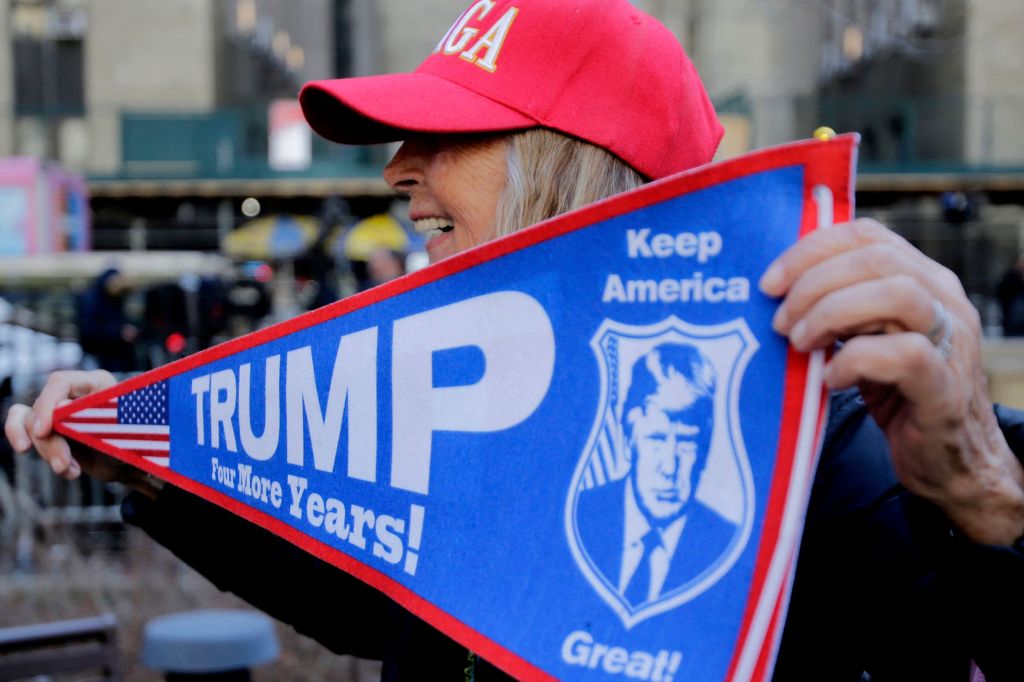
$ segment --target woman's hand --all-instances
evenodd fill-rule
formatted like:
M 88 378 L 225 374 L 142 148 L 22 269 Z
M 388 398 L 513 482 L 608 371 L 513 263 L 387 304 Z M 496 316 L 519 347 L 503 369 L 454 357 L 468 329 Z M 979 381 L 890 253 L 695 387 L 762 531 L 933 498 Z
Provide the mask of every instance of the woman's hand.
M 963 533 L 977 542 L 1007 545 L 1024 534 L 1024 469 L 1007 445 L 992 411 L 981 356 L 980 319 L 954 274 L 875 221 L 862 219 L 812 233 L 782 254 L 767 270 L 759 285 L 767 295 L 785 297 L 772 322 L 779 333 L 788 336 L 794 347 L 803 351 L 831 347 L 837 341 L 844 342 L 825 369 L 825 381 L 832 390 L 858 386 L 872 416 L 886 433 L 897 475 L 908 490 L 937 504 Z
M 72 399 L 84 396 L 114 385 L 117 381 L 107 370 L 90 371 L 61 371 L 51 374 L 32 408 L 22 404 L 15 404 L 10 408 L 5 425 L 5 433 L 15 452 L 24 453 L 33 447 L 57 475 L 70 480 L 78 478 L 83 470 L 97 480 L 121 482 L 152 497 L 158 491 L 154 483 L 141 470 L 98 452 L 76 445 L 74 451 L 66 439 L 53 431 L 53 411 Z

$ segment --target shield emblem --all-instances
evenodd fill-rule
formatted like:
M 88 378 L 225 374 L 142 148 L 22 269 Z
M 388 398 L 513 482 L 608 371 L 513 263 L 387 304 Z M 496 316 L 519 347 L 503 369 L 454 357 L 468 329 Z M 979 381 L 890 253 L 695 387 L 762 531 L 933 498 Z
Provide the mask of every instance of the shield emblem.
M 709 589 L 735 564 L 750 536 L 755 504 L 751 471 L 740 428 L 739 395 L 746 366 L 759 345 L 743 318 L 716 325 L 693 325 L 673 316 L 652 325 L 628 325 L 605 319 L 590 341 L 600 372 L 601 395 L 590 435 L 575 470 L 566 501 L 566 530 L 571 551 L 587 582 L 628 627 L 684 604 Z

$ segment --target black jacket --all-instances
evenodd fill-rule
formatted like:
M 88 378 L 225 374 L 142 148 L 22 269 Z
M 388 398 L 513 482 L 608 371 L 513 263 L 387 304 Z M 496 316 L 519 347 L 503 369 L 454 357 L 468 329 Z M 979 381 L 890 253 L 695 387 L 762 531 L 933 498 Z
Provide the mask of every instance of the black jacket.
M 972 659 L 984 670 L 988 682 L 1024 679 L 1016 648 L 1024 638 L 1024 628 L 1015 616 L 1024 610 L 1024 554 L 1013 549 L 977 545 L 958 537 L 937 509 L 904 491 L 895 477 L 884 436 L 854 392 L 835 394 L 811 497 L 788 614 L 775 669 L 775 680 L 869 681 L 912 680 L 967 682 Z M 435 679 L 464 680 L 470 666 L 476 682 L 508 678 L 386 597 L 330 565 L 259 528 L 189 494 L 167 486 L 155 502 L 134 494 L 122 505 L 126 521 L 139 526 L 223 590 L 229 590 L 336 652 L 383 660 L 383 681 L 422 679 L 427 672 Z M 1024 413 L 997 407 L 998 420 L 1014 452 L 1024 456 Z

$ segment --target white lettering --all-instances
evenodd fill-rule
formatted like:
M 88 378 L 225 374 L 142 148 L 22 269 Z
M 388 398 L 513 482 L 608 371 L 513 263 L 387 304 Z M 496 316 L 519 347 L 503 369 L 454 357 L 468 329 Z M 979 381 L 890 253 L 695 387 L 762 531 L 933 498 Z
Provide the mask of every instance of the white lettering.
M 235 375 L 232 369 L 224 369 L 211 375 L 210 382 L 211 447 L 220 448 L 220 434 L 222 428 L 227 449 L 232 452 L 237 452 L 237 447 L 233 425 L 231 420 L 234 415 L 236 402 L 236 390 Z
M 608 276 L 602 298 L 602 302 L 606 303 L 613 302 L 627 302 L 625 291 L 621 277 L 614 273 Z
M 280 424 L 279 384 L 280 378 L 280 355 L 273 355 L 266 358 L 265 364 L 264 397 L 264 429 L 261 437 L 256 437 L 253 431 L 250 410 L 250 377 L 251 367 L 249 363 L 243 364 L 239 370 L 239 430 L 243 451 L 252 458 L 261 461 L 269 460 L 277 450 L 279 440 Z
M 212 458 L 213 474 L 213 479 L 219 483 L 229 488 L 235 488 L 235 471 L 220 464 L 217 458 Z
M 273 480 L 263 476 L 253 475 L 253 465 L 238 463 L 237 468 L 239 479 L 239 491 L 248 496 L 263 503 L 270 504 L 277 508 L 281 507 L 283 489 L 279 481 Z M 305 479 L 301 479 L 303 482 L 301 490 L 305 490 Z M 292 487 L 293 497 L 296 497 L 296 489 Z M 297 497 L 301 498 L 303 491 L 299 491 Z M 289 477 L 290 482 L 293 477 Z
M 392 372 L 393 408 L 391 486 L 423 494 L 428 494 L 432 433 L 443 430 L 479 433 L 502 430 L 516 425 L 531 415 L 546 394 L 552 378 L 555 348 L 551 322 L 543 308 L 535 299 L 521 292 L 503 291 L 476 297 L 397 320 L 394 325 Z M 434 388 L 433 382 L 433 355 L 436 351 L 474 345 L 483 352 L 486 370 L 479 381 L 472 385 Z
M 511 7 L 505 13 L 470 49 L 462 53 L 460 57 L 474 63 L 484 69 L 491 72 L 496 71 L 496 61 L 511 25 L 519 10 L 515 7 Z M 483 58 L 478 59 L 477 55 L 482 48 L 486 48 Z
M 276 509 L 280 509 L 283 499 L 283 489 L 281 484 L 278 480 L 271 481 L 270 490 L 270 502 Z
M 589 655 L 589 647 L 594 641 L 592 637 L 587 633 L 583 631 L 575 631 L 564 640 L 561 651 L 562 659 L 567 665 L 585 665 Z
M 401 560 L 403 548 L 399 534 L 403 533 L 405 528 L 405 521 L 388 515 L 379 515 L 376 520 L 375 529 L 378 540 L 373 543 L 373 555 L 382 559 L 391 564 L 396 564 Z
M 605 672 L 614 674 L 623 672 L 629 659 L 629 653 L 622 647 L 613 646 L 609 648 L 604 658 L 602 666 Z
M 323 497 L 316 493 L 311 492 L 307 498 L 306 510 L 308 522 L 313 526 L 318 528 L 324 523 L 324 515 L 325 505 Z
M 696 233 L 682 232 L 675 235 L 663 232 L 652 235 L 650 227 L 640 229 L 629 229 L 626 234 L 627 244 L 627 254 L 629 258 L 667 258 L 674 255 L 684 258 L 691 258 L 695 256 L 697 261 L 702 264 L 721 253 L 724 241 L 717 231 L 709 231 Z
M 699 233 L 699 244 L 697 257 L 699 263 L 706 263 L 710 258 L 718 255 L 721 251 L 723 245 L 723 241 L 721 236 L 718 232 L 713 231 L 709 232 L 703 232 Z
M 740 302 L 749 300 L 749 290 L 750 284 L 748 279 L 740 277 L 735 277 L 728 280 L 728 287 L 726 293 L 726 300 L 730 302 Z
M 653 255 L 651 248 L 647 243 L 646 239 L 650 232 L 650 228 L 644 228 L 640 230 L 631 229 L 627 230 L 627 251 L 629 258 L 636 258 L 640 257 L 649 258 Z
M 628 280 L 626 283 L 626 292 L 627 300 L 634 302 L 652 302 L 657 301 L 658 294 L 656 280 Z
M 494 0 L 480 0 L 468 9 L 456 22 L 449 31 L 443 49 L 444 54 L 451 55 L 463 51 L 468 43 L 480 30 L 466 27 L 470 20 L 476 15 L 478 19 L 483 19 L 495 4 Z
M 694 272 L 692 277 L 681 279 L 632 279 L 624 281 L 618 274 L 613 273 L 608 275 L 602 296 L 602 303 L 676 303 L 705 302 L 714 303 L 726 302 L 732 303 L 749 301 L 750 281 L 743 277 L 733 277 L 726 279 L 719 277 L 705 277 L 701 272 Z
M 296 518 L 302 519 L 302 509 L 300 505 L 303 496 L 308 486 L 308 479 L 301 477 L 288 474 L 287 479 L 291 494 L 291 504 L 289 508 L 289 513 Z
M 364 528 L 374 528 L 374 523 L 375 515 L 373 511 L 362 507 L 358 505 L 350 505 L 353 524 L 348 540 L 352 544 L 361 549 L 366 549 L 366 539 L 363 534 Z
M 344 504 L 341 501 L 334 498 L 328 498 L 326 502 L 326 516 L 324 522 L 324 529 L 328 532 L 333 534 L 342 540 L 347 539 L 349 529 L 347 524 Z
M 660 258 L 665 258 L 671 255 L 675 250 L 675 241 L 672 236 L 666 233 L 658 233 L 651 240 L 650 248 L 654 255 Z
M 715 303 L 720 302 L 725 298 L 726 290 L 725 291 L 726 284 L 725 280 L 717 277 L 711 277 L 706 280 L 705 287 L 705 299 L 710 302 Z
M 684 232 L 677 235 L 675 247 L 677 253 L 684 257 L 691 257 L 695 254 L 698 241 L 696 234 L 689 232 Z
M 205 445 L 204 404 L 203 396 L 210 391 L 210 379 L 209 375 L 203 375 L 193 379 L 191 383 L 191 393 L 196 396 L 196 413 L 197 435 L 197 445 Z
M 585 631 L 578 630 L 569 634 L 563 642 L 561 649 L 561 659 L 568 665 L 592 669 L 600 668 L 605 672 L 612 674 L 622 674 L 633 679 L 648 680 L 652 682 L 672 682 L 674 676 L 678 671 L 684 655 L 679 651 L 659 650 L 656 655 L 642 650 L 631 651 L 619 646 L 614 646 L 595 641 L 592 635 Z
M 652 675 L 655 661 L 651 654 L 641 651 L 635 651 L 632 654 L 625 670 L 625 676 L 636 679 L 652 679 Z
M 315 469 L 333 473 L 343 416 L 348 410 L 348 476 L 370 482 L 376 481 L 377 396 L 376 371 L 377 326 L 341 337 L 339 342 L 329 388 L 326 409 L 322 411 L 315 380 L 311 348 L 306 346 L 287 353 L 286 382 L 287 460 L 291 465 L 304 466 L 304 421 L 308 424 L 309 436 Z

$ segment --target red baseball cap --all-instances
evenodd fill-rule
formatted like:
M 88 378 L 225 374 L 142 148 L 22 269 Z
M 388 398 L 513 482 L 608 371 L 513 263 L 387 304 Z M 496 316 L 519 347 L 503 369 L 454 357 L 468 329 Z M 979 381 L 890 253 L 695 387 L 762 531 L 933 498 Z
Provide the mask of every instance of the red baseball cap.
M 660 178 L 710 161 L 724 133 L 698 75 L 676 38 L 662 24 L 624 0 L 477 0 L 462 14 L 423 63 L 412 73 L 315 81 L 304 85 L 299 97 L 305 117 L 314 130 L 327 139 L 346 144 L 371 144 L 404 139 L 410 133 L 482 133 L 543 127 L 569 134 L 608 150 L 648 178 Z

